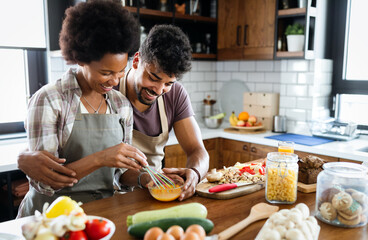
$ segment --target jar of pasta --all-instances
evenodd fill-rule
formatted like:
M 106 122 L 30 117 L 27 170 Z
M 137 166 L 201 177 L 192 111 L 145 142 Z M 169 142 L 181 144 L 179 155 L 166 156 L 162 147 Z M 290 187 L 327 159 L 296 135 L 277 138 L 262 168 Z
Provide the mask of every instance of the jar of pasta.
M 324 222 L 335 226 L 348 228 L 359 227 L 366 225 L 368 220 L 368 169 L 364 166 L 356 163 L 344 162 L 332 162 L 323 164 L 323 171 L 317 176 L 317 186 L 315 212 L 317 218 Z
M 272 152 L 267 154 L 266 169 L 266 189 L 265 193 L 267 201 L 271 203 L 286 204 L 291 204 L 295 202 L 297 198 L 297 192 L 298 170 L 298 156 L 295 154 L 283 152 Z

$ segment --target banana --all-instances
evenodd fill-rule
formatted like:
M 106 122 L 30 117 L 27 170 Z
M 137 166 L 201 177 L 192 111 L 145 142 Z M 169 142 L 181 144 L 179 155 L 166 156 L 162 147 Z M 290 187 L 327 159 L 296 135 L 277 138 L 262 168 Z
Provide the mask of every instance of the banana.
M 236 117 L 234 110 L 229 118 L 229 121 L 232 126 L 236 126 L 238 121 L 237 115 Z

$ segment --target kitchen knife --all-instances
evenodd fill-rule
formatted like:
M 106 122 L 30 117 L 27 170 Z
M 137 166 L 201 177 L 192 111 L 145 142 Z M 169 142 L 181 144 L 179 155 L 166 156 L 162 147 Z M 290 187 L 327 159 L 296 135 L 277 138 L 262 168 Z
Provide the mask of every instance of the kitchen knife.
M 254 183 L 230 183 L 228 184 L 221 184 L 213 187 L 208 190 L 211 193 L 221 192 L 224 191 L 236 188 L 240 186 L 250 185 Z

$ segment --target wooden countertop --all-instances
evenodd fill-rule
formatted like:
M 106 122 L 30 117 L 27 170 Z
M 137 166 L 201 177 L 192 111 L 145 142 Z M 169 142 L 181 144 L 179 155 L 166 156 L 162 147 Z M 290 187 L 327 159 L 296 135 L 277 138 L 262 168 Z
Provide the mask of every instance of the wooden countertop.
M 176 201 L 166 203 L 157 201 L 150 196 L 148 190 L 142 189 L 138 189 L 133 192 L 124 194 L 118 194 L 112 197 L 88 203 L 82 206 L 88 215 L 102 216 L 111 220 L 116 224 L 116 230 L 112 240 L 132 240 L 136 239 L 127 233 L 126 219 L 128 215 L 131 215 L 139 211 L 167 208 L 173 206 L 185 203 L 196 202 L 204 204 L 208 210 L 208 218 L 214 222 L 215 226 L 210 235 L 219 233 L 225 229 L 242 220 L 249 215 L 251 207 L 260 202 L 266 202 L 263 190 L 247 195 L 227 200 L 219 200 L 211 199 L 195 196 L 182 202 Z M 359 228 L 338 228 L 318 221 L 321 228 L 319 239 L 324 240 L 332 240 L 336 239 L 343 240 L 363 240 L 368 239 L 368 227 L 366 226 Z M 21 236 L 21 226 L 33 217 L 27 217 L 19 219 L 0 223 L 0 233 L 8 233 L 14 235 Z M 254 239 L 262 227 L 266 220 L 262 220 L 252 224 L 230 239 L 240 240 L 249 239 Z M 313 215 L 314 209 L 315 197 L 315 193 L 309 193 L 309 194 L 298 192 L 298 198 L 297 203 L 290 205 L 277 205 L 282 209 L 289 209 L 302 202 L 307 204 Z
M 245 218 L 249 215 L 251 207 L 257 203 L 262 202 L 266 202 L 263 190 L 237 198 L 226 200 L 219 200 L 211 199 L 195 196 L 182 202 L 176 201 L 166 203 L 158 201 L 152 198 L 147 190 L 142 189 L 138 189 L 133 192 L 124 194 L 119 194 L 112 197 L 84 204 L 83 208 L 88 215 L 102 216 L 111 220 L 116 224 L 116 230 L 112 239 L 120 240 L 123 239 L 137 239 L 130 236 L 127 232 L 126 217 L 140 211 L 166 208 L 184 203 L 197 202 L 201 203 L 207 207 L 208 211 L 208 218 L 214 222 L 215 226 L 210 235 L 219 233 L 229 227 Z M 368 231 L 367 226 L 359 228 L 340 228 L 329 225 L 322 222 L 318 221 L 321 228 L 319 239 L 327 240 L 332 239 L 349 239 L 359 240 L 368 239 Z M 265 222 L 265 219 L 252 224 L 230 239 L 254 239 Z M 289 209 L 302 202 L 308 205 L 312 213 L 314 212 L 315 198 L 315 193 L 311 193 L 307 194 L 298 192 L 297 201 L 294 205 L 277 205 L 282 209 Z

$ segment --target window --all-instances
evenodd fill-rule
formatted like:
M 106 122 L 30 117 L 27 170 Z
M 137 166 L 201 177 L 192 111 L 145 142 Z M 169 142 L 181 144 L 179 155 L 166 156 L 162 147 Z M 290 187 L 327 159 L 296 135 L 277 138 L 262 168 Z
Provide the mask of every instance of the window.
M 0 89 L 2 90 L 0 96 L 0 134 L 20 132 L 24 131 L 24 122 L 26 115 L 29 96 L 39 89 L 43 85 L 47 82 L 46 51 L 45 17 L 43 0 L 19 0 L 17 1 L 0 1 Z
M 364 10 L 368 7 L 368 2 L 365 0 L 343 0 L 335 2 L 335 8 L 330 10 L 335 12 L 333 21 L 334 25 L 332 26 L 336 35 L 331 42 L 334 62 L 333 85 L 333 95 L 336 101 L 334 112 L 335 117 L 342 121 L 348 122 L 351 121 L 359 124 L 359 128 L 368 128 L 368 115 L 361 110 L 368 109 L 368 68 L 365 59 L 368 53 L 368 35 L 364 25 L 368 20 L 368 16 Z

